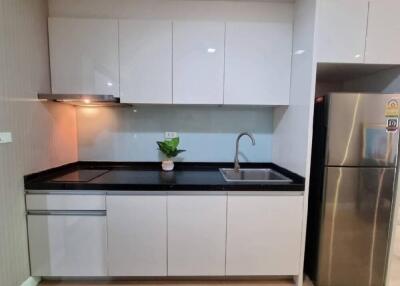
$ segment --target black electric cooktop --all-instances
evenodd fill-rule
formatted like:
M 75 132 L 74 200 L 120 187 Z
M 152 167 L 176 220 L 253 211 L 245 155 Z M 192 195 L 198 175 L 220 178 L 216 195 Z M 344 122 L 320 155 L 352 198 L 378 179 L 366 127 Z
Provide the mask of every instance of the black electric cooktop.
M 77 170 L 66 174 L 62 176 L 51 179 L 52 182 L 88 182 L 108 172 L 109 170 L 104 169 L 96 170 L 88 170 L 82 169 L 84 170 Z

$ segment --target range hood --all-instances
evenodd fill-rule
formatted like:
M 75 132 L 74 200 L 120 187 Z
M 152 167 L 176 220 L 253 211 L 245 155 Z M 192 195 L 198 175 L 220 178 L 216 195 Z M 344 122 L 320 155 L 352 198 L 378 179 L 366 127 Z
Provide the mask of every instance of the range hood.
M 72 105 L 77 106 L 120 106 L 125 105 L 120 103 L 120 99 L 115 97 L 112 95 L 105 95 L 83 94 L 48 94 L 38 93 L 38 100 L 44 100 L 58 102 Z

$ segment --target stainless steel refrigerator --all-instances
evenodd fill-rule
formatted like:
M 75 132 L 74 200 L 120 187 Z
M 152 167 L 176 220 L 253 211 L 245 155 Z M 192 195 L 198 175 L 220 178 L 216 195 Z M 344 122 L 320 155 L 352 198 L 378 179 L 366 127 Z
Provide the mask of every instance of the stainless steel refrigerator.
M 374 94 L 332 93 L 315 99 L 315 107 L 308 222 L 306 250 L 306 272 L 317 286 L 384 286 L 388 252 L 390 241 L 391 218 L 395 194 L 398 147 L 398 122 L 400 94 Z

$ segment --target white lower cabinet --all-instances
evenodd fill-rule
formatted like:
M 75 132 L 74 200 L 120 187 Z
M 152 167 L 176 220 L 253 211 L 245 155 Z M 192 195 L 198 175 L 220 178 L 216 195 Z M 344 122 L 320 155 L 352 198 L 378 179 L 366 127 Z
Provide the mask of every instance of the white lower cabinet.
M 59 196 L 52 195 L 33 197 L 27 197 L 28 207 L 28 227 L 32 276 L 66 277 L 87 276 L 143 277 L 160 276 L 206 276 L 299 275 L 303 209 L 303 195 L 279 194 L 272 192 L 252 193 L 245 192 L 235 193 L 189 192 L 185 193 L 145 192 L 143 193 L 117 194 L 107 195 L 105 207 L 101 202 L 105 197 L 93 196 L 86 198 L 84 203 L 75 204 L 77 197 Z M 58 210 L 45 209 L 54 207 Z
M 227 252 L 226 275 L 231 276 L 262 275 L 298 275 L 300 272 L 299 268 L 300 256 L 303 210 L 303 196 L 286 196 L 262 194 L 253 195 L 249 194 L 228 195 L 227 228 Z
M 167 195 L 113 195 L 107 196 L 106 202 L 107 206 L 108 238 L 108 267 L 110 276 L 167 276 Z
M 28 215 L 29 248 L 30 250 L 31 276 L 71 276 L 106 276 L 107 272 L 106 257 L 107 253 L 106 228 L 106 221 L 105 212 L 59 212 L 42 212 Z
M 168 197 L 168 276 L 225 276 L 226 215 L 226 204 L 227 196 L 225 195 L 172 195 Z

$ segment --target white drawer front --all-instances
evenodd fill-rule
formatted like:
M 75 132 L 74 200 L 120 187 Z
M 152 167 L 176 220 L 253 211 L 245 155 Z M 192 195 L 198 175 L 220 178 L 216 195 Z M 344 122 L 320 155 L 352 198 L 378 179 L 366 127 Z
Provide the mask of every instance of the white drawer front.
M 71 277 L 75 276 L 94 277 L 107 276 L 107 269 L 106 258 L 107 252 L 106 217 L 98 215 L 74 215 L 72 211 L 70 214 L 60 215 L 28 215 L 28 222 L 29 242 L 30 250 L 31 274 L 37 276 L 66 276 Z
M 72 195 L 42 194 L 30 194 L 26 196 L 27 210 L 88 210 L 105 210 L 105 195 Z

